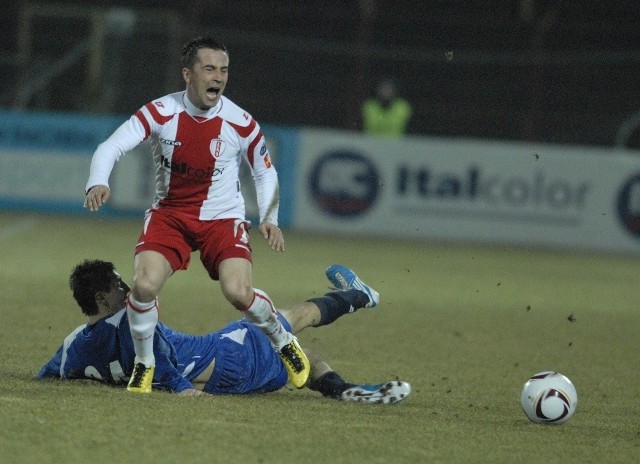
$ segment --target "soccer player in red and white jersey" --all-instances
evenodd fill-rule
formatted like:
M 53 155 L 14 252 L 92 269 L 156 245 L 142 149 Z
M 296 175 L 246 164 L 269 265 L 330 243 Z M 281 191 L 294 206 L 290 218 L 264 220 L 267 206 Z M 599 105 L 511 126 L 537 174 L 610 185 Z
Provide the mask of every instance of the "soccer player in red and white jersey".
M 250 165 L 254 177 L 260 216 L 259 231 L 274 252 L 284 251 L 284 237 L 278 226 L 279 191 L 277 173 L 271 161 L 262 131 L 251 115 L 222 95 L 228 79 L 229 57 L 226 47 L 213 39 L 200 37 L 189 41 L 182 49 L 182 74 L 187 90 L 164 96 L 145 105 L 96 149 L 92 159 L 84 206 L 95 212 L 110 198 L 109 176 L 118 158 L 149 138 L 156 167 L 156 192 L 153 204 L 145 213 L 144 225 L 135 249 L 133 285 L 127 301 L 127 312 L 136 355 L 134 370 L 128 385 L 129 392 L 150 393 L 155 363 L 153 351 L 153 335 L 158 322 L 158 295 L 172 272 L 188 268 L 191 252 L 199 250 L 201 261 L 213 280 L 218 280 L 225 298 L 248 319 L 265 333 L 284 361 L 291 384 L 303 389 L 309 377 L 310 365 L 296 338 L 285 329 L 277 317 L 273 304 L 264 292 L 254 290 L 252 282 L 252 251 L 250 247 L 244 202 L 240 189 L 239 168 L 243 158 Z

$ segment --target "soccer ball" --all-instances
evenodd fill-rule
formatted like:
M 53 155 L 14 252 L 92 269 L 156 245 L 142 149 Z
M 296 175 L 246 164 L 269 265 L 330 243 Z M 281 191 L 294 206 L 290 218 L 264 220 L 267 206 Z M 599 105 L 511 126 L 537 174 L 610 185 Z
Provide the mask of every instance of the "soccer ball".
M 562 424 L 571 418 L 575 412 L 578 399 L 577 392 L 572 382 L 565 376 L 557 372 L 549 371 L 543 371 L 535 374 L 526 381 L 521 393 L 521 405 L 526 415 L 532 422 L 546 424 Z

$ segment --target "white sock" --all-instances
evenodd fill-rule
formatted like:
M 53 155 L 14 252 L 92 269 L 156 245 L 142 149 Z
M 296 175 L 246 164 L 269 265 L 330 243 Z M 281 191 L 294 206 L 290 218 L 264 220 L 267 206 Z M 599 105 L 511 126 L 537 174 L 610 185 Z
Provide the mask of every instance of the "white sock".
M 277 351 L 292 341 L 293 335 L 286 330 L 278 318 L 272 302 L 266 293 L 260 290 L 254 288 L 254 298 L 252 303 L 244 312 L 245 317 L 262 331 L 270 339 L 271 343 Z
M 126 310 L 136 355 L 134 362 L 143 364 L 148 367 L 155 366 L 155 359 L 153 349 L 154 332 L 158 322 L 158 310 L 157 299 L 145 303 L 136 301 L 130 293 L 127 299 Z

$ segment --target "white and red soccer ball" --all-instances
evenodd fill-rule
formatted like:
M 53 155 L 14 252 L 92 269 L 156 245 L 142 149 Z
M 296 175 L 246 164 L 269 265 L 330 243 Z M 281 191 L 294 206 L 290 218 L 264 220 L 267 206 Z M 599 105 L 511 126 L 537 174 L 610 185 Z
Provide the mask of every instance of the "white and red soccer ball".
M 557 372 L 549 371 L 543 371 L 535 374 L 526 381 L 521 392 L 521 405 L 526 415 L 532 422 L 546 424 L 562 424 L 571 418 L 575 412 L 578 400 L 577 392 L 572 382 L 565 376 Z

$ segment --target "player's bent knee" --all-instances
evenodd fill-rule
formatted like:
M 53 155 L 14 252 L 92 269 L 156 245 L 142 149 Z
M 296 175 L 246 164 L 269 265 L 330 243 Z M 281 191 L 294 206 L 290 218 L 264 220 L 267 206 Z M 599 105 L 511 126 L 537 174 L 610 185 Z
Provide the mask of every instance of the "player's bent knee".
M 248 309 L 252 305 L 253 301 L 253 295 L 247 299 L 246 295 L 225 295 L 228 301 L 237 309 L 242 311 Z
M 148 302 L 154 299 L 159 293 L 162 287 L 162 282 L 158 282 L 148 278 L 134 278 L 134 284 L 132 290 L 133 297 L 137 300 L 143 302 Z
M 254 297 L 254 290 L 249 286 L 236 284 L 228 285 L 221 285 L 222 291 L 226 299 L 235 307 L 240 310 L 247 309 L 252 304 Z

